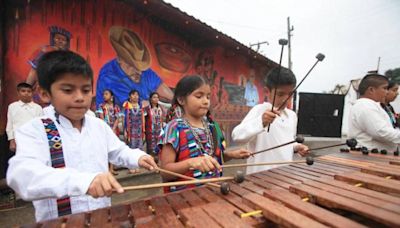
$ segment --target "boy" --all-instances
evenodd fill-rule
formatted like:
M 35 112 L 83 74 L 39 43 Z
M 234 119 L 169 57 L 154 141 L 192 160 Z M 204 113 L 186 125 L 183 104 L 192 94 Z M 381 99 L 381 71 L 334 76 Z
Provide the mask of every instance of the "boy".
M 360 97 L 351 108 L 349 118 L 349 137 L 357 139 L 359 146 L 364 146 L 371 150 L 375 148 L 379 150 L 385 149 L 389 152 L 393 152 L 397 150 L 397 147 L 400 142 L 400 130 L 396 128 L 393 128 L 390 118 L 380 104 L 385 102 L 385 99 L 388 92 L 388 80 L 385 76 L 373 73 L 365 76 L 360 82 L 359 89 Z
M 42 107 L 32 101 L 32 86 L 26 83 L 20 83 L 17 85 L 17 89 L 19 101 L 12 103 L 8 106 L 7 123 L 6 130 L 9 142 L 9 147 L 10 151 L 15 152 L 16 148 L 15 138 L 14 135 L 16 130 L 25 123 L 32 119 L 43 115 Z
M 290 95 L 296 84 L 296 79 L 293 73 L 289 69 L 281 68 L 280 76 L 278 74 L 279 68 L 274 68 L 266 77 L 265 83 L 266 85 L 266 96 L 268 101 L 272 101 L 276 90 L 274 109 L 275 110 L 271 111 L 272 104 L 268 102 L 254 106 L 249 112 L 239 125 L 235 127 L 232 133 L 232 138 L 235 142 L 242 143 L 249 143 L 249 150 L 254 152 L 282 144 L 293 140 L 296 134 L 297 126 L 297 118 L 296 113 L 286 107 L 283 103 Z M 278 148 L 274 150 L 256 155 L 248 159 L 248 163 L 283 161 L 291 161 L 293 156 L 293 152 L 297 152 L 304 157 L 308 152 L 308 147 L 302 144 L 295 144 Z M 248 166 L 246 170 L 248 174 L 272 168 L 276 166 Z M 276 109 L 281 106 L 284 107 L 280 110 Z M 268 125 L 270 125 L 270 131 L 267 131 Z
M 122 187 L 108 171 L 108 161 L 118 165 L 133 168 L 140 166 L 151 170 L 157 167 L 152 157 L 137 149 L 132 150 L 117 138 L 108 125 L 99 119 L 85 114 L 90 107 L 92 96 L 93 73 L 88 63 L 79 55 L 69 51 L 55 51 L 44 54 L 39 63 L 37 70 L 41 98 L 50 101 L 54 108 L 52 112 L 41 118 L 33 119 L 18 130 L 16 134 L 16 140 L 18 144 L 16 155 L 10 160 L 7 175 L 7 183 L 12 188 L 25 200 L 32 200 L 35 208 L 37 221 L 47 220 L 72 213 L 77 213 L 104 207 L 111 206 L 111 199 L 103 196 L 109 196 L 114 192 L 123 193 Z

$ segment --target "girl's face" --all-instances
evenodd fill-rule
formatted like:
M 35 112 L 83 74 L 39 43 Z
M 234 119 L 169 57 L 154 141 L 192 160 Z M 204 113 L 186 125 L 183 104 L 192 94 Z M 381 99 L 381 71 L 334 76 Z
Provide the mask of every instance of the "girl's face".
M 154 94 L 151 98 L 150 101 L 152 105 L 157 105 L 159 101 L 159 97 L 158 94 Z
M 110 92 L 108 91 L 104 91 L 103 96 L 104 101 L 107 102 L 112 100 L 112 96 Z
M 195 90 L 190 94 L 184 98 L 179 99 L 179 104 L 183 107 L 185 115 L 188 115 L 194 118 L 200 118 L 204 117 L 207 113 L 209 109 L 210 105 L 210 92 L 211 94 L 210 86 L 206 84 L 204 84 Z
M 130 102 L 134 103 L 138 103 L 139 99 L 139 96 L 137 92 L 132 93 L 129 97 L 130 99 Z
M 398 93 L 399 85 L 397 84 L 395 85 L 389 89 L 388 88 L 388 92 L 386 96 L 386 102 L 389 103 L 394 101 L 398 95 Z

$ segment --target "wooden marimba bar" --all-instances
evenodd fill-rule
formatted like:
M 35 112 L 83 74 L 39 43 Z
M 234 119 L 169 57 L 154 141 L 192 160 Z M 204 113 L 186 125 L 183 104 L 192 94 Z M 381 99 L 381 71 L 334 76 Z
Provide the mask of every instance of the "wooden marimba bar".
M 261 227 L 269 226 L 300 227 L 400 227 L 400 158 L 390 155 L 371 154 L 367 156 L 357 152 L 339 153 L 318 157 L 312 167 L 305 164 L 293 164 L 245 176 L 246 180 L 240 184 L 231 184 L 231 192 L 227 195 L 222 195 L 218 189 L 205 186 L 141 200 L 129 204 L 119 205 L 90 212 L 77 214 L 23 227 L 169 227 Z

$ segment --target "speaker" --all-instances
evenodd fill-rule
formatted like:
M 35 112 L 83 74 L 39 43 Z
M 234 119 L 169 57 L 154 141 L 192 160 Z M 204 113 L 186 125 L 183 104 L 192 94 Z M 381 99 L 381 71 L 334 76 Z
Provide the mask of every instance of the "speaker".
M 322 137 L 341 137 L 342 121 L 343 116 L 344 100 L 344 95 L 331 94 L 309 93 L 299 93 L 299 99 L 298 122 L 297 133 L 302 134 L 307 136 Z

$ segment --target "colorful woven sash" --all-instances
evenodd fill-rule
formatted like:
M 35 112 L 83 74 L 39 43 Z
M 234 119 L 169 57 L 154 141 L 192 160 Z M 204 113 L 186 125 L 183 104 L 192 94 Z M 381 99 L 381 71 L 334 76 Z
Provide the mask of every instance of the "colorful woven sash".
M 62 143 L 60 135 L 58 130 L 54 122 L 50 119 L 42 119 L 43 124 L 47 135 L 49 145 L 52 167 L 55 168 L 65 168 L 65 163 L 63 154 Z M 69 197 L 64 197 L 66 198 L 57 199 L 57 203 L 58 215 L 59 217 L 62 216 L 71 214 L 71 210 L 70 199 Z

